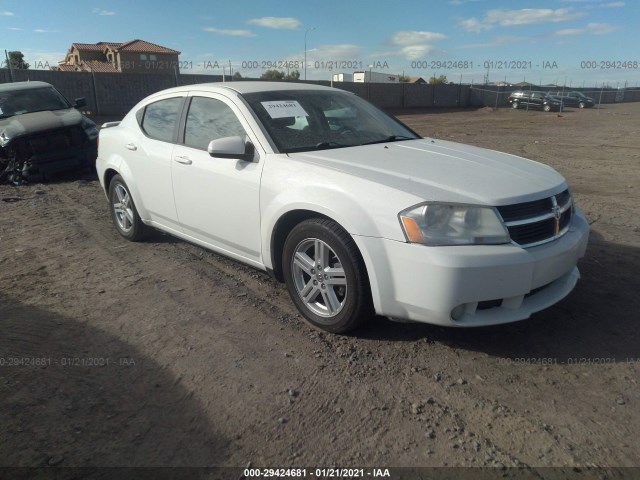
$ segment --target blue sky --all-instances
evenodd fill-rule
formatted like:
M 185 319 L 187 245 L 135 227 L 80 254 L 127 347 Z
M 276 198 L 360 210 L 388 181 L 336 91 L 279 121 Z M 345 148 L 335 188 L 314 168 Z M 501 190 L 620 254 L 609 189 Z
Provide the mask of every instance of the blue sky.
M 639 39 L 640 2 L 636 0 L 511 0 L 373 1 L 325 0 L 321 1 L 257 0 L 161 2 L 142 0 L 82 1 L 0 0 L 0 48 L 8 50 L 21 50 L 33 68 L 46 68 L 62 60 L 71 43 L 122 42 L 138 38 L 181 51 L 182 73 L 222 73 L 222 66 L 245 76 L 258 76 L 273 62 L 297 62 L 304 77 L 303 68 L 306 36 L 308 79 L 329 79 L 332 73 L 366 70 L 427 77 L 445 74 L 450 81 L 483 82 L 487 74 L 490 81 L 524 81 L 591 86 L 595 83 L 635 87 L 640 85 L 640 58 Z

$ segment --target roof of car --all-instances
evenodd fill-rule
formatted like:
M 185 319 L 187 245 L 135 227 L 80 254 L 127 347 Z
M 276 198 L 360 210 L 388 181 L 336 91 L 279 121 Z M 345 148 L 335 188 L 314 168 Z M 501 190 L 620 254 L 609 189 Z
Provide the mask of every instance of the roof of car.
M 52 85 L 48 83 L 39 81 L 28 81 L 26 82 L 20 82 L 6 83 L 0 84 L 0 92 L 14 91 L 21 90 L 26 90 L 47 87 L 52 87 Z
M 191 91 L 197 90 L 201 91 L 218 92 L 222 89 L 234 91 L 240 94 L 244 94 L 268 91 L 295 90 L 314 90 L 335 91 L 338 89 L 312 84 L 288 82 L 250 81 L 233 81 L 229 82 L 223 82 L 207 83 L 188 85 L 172 88 L 158 93 L 164 94 L 169 93 Z

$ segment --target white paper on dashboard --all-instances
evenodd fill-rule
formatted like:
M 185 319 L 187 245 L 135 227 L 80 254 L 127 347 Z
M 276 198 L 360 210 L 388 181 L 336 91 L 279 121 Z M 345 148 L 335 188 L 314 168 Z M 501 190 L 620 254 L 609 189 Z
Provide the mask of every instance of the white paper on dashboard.
M 285 100 L 281 101 L 272 101 L 260 102 L 264 107 L 272 119 L 290 117 L 307 117 L 308 115 L 302 106 L 295 100 L 290 101 Z

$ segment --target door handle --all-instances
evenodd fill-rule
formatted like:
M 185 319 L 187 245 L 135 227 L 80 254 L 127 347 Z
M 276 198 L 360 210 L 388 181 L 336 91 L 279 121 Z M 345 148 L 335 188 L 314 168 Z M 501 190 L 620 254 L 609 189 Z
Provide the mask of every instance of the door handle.
M 137 150 L 137 146 L 133 143 L 127 143 L 125 146 L 126 148 L 130 150 L 135 151 Z
M 182 164 L 186 165 L 190 165 L 192 164 L 192 160 L 187 156 L 183 155 L 176 155 L 174 158 L 175 161 Z

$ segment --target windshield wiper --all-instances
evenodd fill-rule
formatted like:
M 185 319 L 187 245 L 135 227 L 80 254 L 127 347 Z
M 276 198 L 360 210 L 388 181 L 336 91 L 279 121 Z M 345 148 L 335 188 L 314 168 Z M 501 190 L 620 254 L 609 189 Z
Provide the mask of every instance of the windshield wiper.
M 318 150 L 347 147 L 348 145 L 337 143 L 339 142 L 328 141 L 326 142 L 321 142 L 317 144 L 316 143 L 315 149 Z
M 417 139 L 413 137 L 409 137 L 401 135 L 392 135 L 382 139 L 363 143 L 363 144 L 360 145 L 367 145 L 392 142 L 402 140 L 410 140 Z

